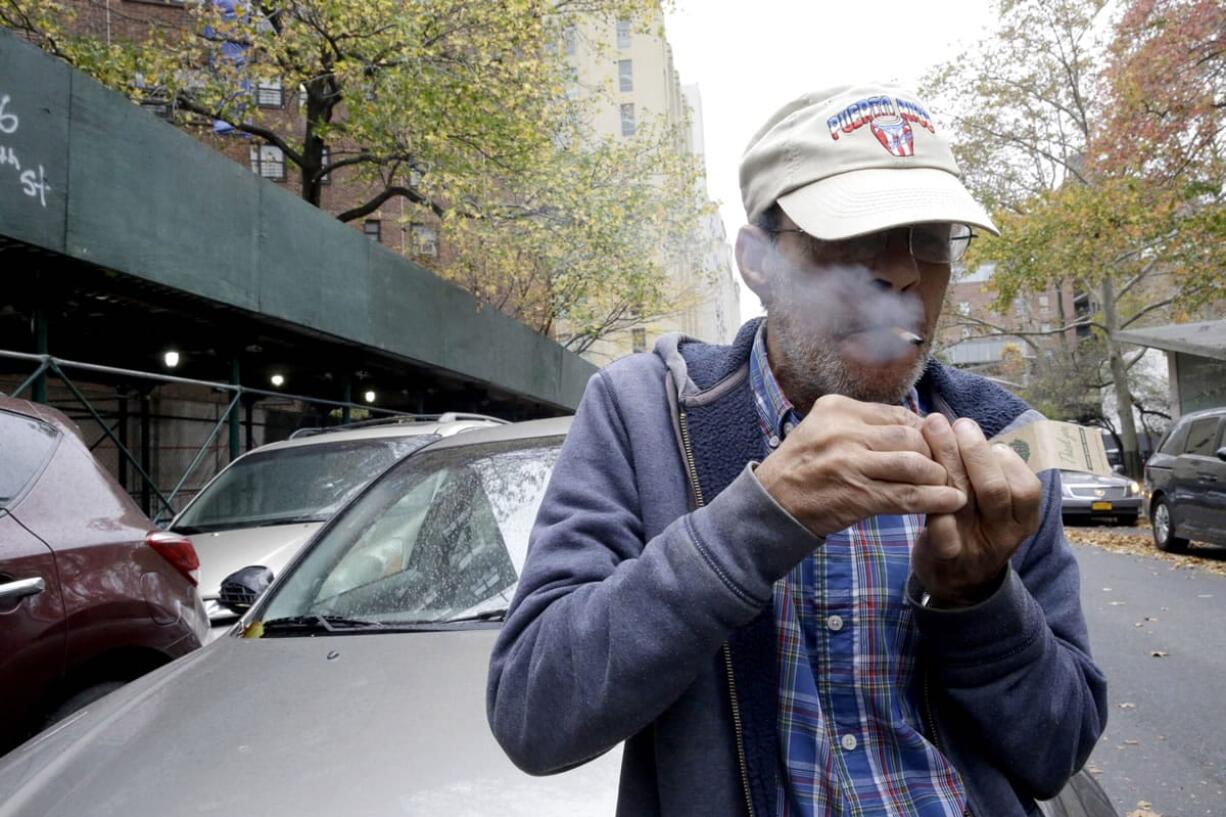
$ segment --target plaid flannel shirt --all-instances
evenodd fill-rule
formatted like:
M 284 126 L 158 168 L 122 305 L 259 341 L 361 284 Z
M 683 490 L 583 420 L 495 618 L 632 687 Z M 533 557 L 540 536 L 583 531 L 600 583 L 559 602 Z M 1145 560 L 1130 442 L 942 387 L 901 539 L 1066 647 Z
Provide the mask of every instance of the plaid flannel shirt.
M 826 537 L 825 543 L 775 584 L 774 603 L 780 685 L 778 715 L 781 760 L 777 817 L 860 817 L 870 815 L 906 817 L 957 817 L 963 814 L 965 797 L 957 772 L 922 733 L 916 678 L 917 635 L 903 592 L 909 571 L 910 551 L 924 523 L 923 515 L 880 515 Z M 764 322 L 755 340 L 750 360 L 751 385 L 767 444 L 773 449 L 802 420 L 783 394 L 768 365 Z M 905 404 L 919 414 L 918 396 L 913 389 Z

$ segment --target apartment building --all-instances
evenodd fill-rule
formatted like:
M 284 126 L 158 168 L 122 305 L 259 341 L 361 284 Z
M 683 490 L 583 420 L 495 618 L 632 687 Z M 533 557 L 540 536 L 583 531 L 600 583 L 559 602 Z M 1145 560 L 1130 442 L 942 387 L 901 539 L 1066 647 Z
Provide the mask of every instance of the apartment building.
M 563 48 L 574 69 L 574 93 L 601 95 L 592 123 L 596 136 L 630 138 L 649 119 L 677 129 L 676 151 L 703 160 L 704 150 L 701 97 L 697 84 L 683 87 L 673 61 L 672 50 L 663 32 L 661 18 L 644 21 L 619 20 L 610 22 L 592 20 L 565 31 Z M 740 323 L 737 285 L 732 251 L 717 213 L 703 217 L 698 235 L 678 238 L 691 244 L 681 261 L 671 264 L 667 270 L 669 291 L 678 307 L 673 312 L 644 321 L 641 325 L 611 334 L 592 346 L 583 356 L 600 366 L 630 353 L 649 350 L 660 334 L 679 332 L 711 342 L 724 343 L 731 341 Z M 709 201 L 704 164 L 695 192 L 699 204 Z
M 74 32 L 90 35 L 105 43 L 143 41 L 154 35 L 173 37 L 193 26 L 188 0 L 63 0 L 73 11 L 72 25 Z M 201 141 L 259 175 L 300 194 L 303 186 L 298 169 L 273 145 L 259 144 L 259 140 L 181 111 L 172 111 L 169 104 L 151 103 L 145 106 L 153 113 L 185 127 Z M 392 198 L 370 213 L 347 222 L 351 228 L 429 268 L 436 268 L 447 261 L 446 246 L 440 243 L 437 223 L 424 217 L 415 222 L 408 215 L 414 211 L 403 199 Z M 293 131 L 302 120 L 306 94 L 302 89 L 285 87 L 277 77 L 270 77 L 250 90 L 261 119 L 276 131 Z M 341 169 L 322 180 L 320 208 L 336 216 L 373 198 L 380 189 L 358 181 L 352 169 Z
M 985 264 L 973 270 L 955 270 L 946 297 L 945 312 L 939 328 L 938 348 L 950 363 L 963 367 L 990 368 L 1002 361 L 1006 347 L 1011 344 L 1019 347 L 1024 357 L 1033 359 L 1036 350 L 1013 333 L 1054 333 L 1049 335 L 1026 335 L 1046 356 L 1054 355 L 1061 342 L 1076 344 L 1077 334 L 1072 328 L 1059 334 L 1058 329 L 1075 321 L 1077 317 L 1074 293 L 1069 283 L 1061 290 L 1053 288 L 1045 292 L 1018 295 L 1004 312 L 998 312 L 993 306 L 997 294 L 988 287 L 995 265 Z

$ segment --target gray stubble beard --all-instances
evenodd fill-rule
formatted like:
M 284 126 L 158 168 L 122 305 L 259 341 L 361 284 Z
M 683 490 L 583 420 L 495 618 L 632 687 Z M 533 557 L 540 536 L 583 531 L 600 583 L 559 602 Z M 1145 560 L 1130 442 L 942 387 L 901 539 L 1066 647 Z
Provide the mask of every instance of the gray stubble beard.
M 919 380 L 926 366 L 932 342 L 930 337 L 924 339 L 915 362 L 905 377 L 893 384 L 866 382 L 855 377 L 847 363 L 837 351 L 837 341 L 830 337 L 817 336 L 803 321 L 796 322 L 786 309 L 772 315 L 770 329 L 777 337 L 776 347 L 783 359 L 770 361 L 773 374 L 790 393 L 788 398 L 799 411 L 808 412 L 817 399 L 826 394 L 837 394 L 861 401 L 895 405 L 901 402 Z

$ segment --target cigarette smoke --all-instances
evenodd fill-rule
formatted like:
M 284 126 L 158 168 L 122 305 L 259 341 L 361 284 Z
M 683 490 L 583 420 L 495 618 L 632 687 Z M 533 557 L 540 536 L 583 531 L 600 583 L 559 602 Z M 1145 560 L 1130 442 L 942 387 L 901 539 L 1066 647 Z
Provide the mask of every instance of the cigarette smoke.
M 923 304 L 917 292 L 900 292 L 879 282 L 871 270 L 860 265 L 826 266 L 803 269 L 777 256 L 768 311 L 772 320 L 772 333 L 779 333 L 786 359 L 771 363 L 798 393 L 797 402 L 806 406 L 823 393 L 837 393 L 867 401 L 895 403 L 914 385 L 924 367 L 932 340 L 926 336 Z M 902 333 L 911 331 L 923 338 L 918 350 Z M 899 372 L 900 362 L 914 355 L 914 364 Z

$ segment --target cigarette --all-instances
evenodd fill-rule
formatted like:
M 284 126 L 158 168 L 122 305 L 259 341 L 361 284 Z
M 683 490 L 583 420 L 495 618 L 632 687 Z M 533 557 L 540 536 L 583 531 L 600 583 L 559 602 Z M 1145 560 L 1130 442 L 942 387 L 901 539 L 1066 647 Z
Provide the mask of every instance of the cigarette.
M 923 338 L 919 335 L 911 331 L 895 326 L 894 331 L 897 337 L 904 341 L 916 346 L 923 344 Z

